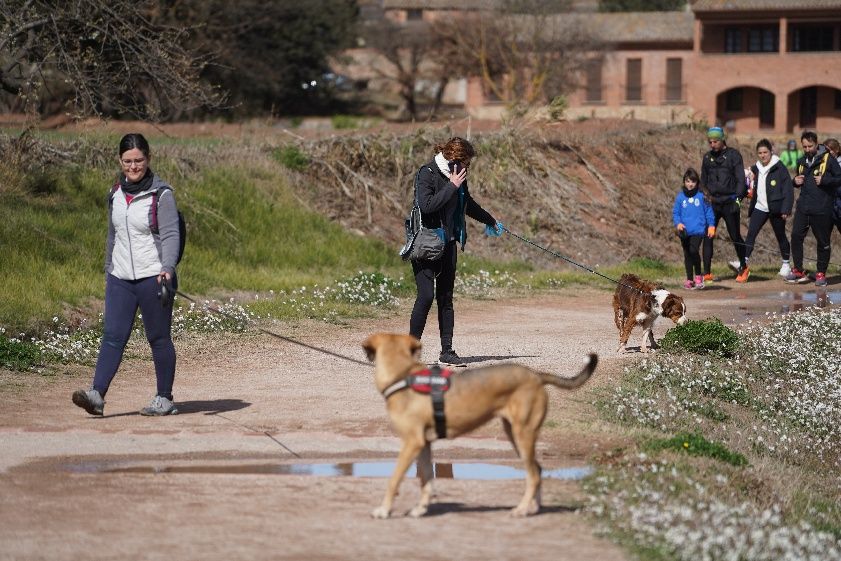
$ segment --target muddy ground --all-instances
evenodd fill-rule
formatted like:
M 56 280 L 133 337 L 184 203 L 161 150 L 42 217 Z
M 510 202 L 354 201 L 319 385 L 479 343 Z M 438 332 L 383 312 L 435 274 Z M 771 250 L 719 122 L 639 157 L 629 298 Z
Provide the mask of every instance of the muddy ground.
M 182 412 L 174 417 L 146 418 L 136 413 L 154 394 L 154 374 L 150 360 L 131 360 L 123 365 L 108 395 L 104 418 L 92 418 L 71 404 L 70 394 L 90 383 L 90 369 L 64 366 L 53 376 L 0 372 L 4 397 L 0 418 L 0 559 L 366 559 L 456 559 L 607 560 L 628 558 L 616 545 L 596 535 L 589 519 L 580 512 L 587 499 L 576 480 L 546 479 L 542 514 L 522 520 L 507 515 L 522 493 L 521 479 L 438 479 L 436 503 L 427 517 L 415 520 L 404 515 L 419 495 L 415 478 L 404 482 L 393 519 L 384 521 L 369 518 L 384 492 L 385 478 L 342 475 L 371 462 L 391 462 L 398 451 L 369 367 L 257 333 L 243 336 L 191 336 L 177 341 L 178 365 L 175 396 Z M 586 352 L 598 352 L 602 361 L 590 384 L 570 394 L 550 388 L 551 408 L 538 447 L 544 469 L 585 467 L 594 455 L 624 444 L 623 437 L 599 419 L 591 401 L 616 383 L 625 365 L 641 356 L 637 351 L 618 355 L 610 292 L 570 289 L 523 298 L 456 301 L 456 350 L 476 365 L 508 360 L 571 375 Z M 838 277 L 821 298 L 812 286 L 790 286 L 768 276 L 742 287 L 729 278 L 702 292 L 685 292 L 690 318 L 719 317 L 730 325 L 764 317 L 766 311 L 785 312 L 825 300 L 841 301 Z M 318 323 L 274 324 L 269 329 L 317 347 L 363 361 L 360 341 L 374 331 L 406 331 L 409 301 L 387 319 L 355 320 L 343 326 Z M 471 436 L 433 445 L 435 461 L 470 466 L 475 462 L 517 466 L 516 458 L 495 421 Z M 433 316 L 424 339 L 426 361 L 438 358 L 437 332 Z M 655 329 L 658 340 L 670 325 L 663 319 Z M 332 475 L 308 475 L 315 463 Z

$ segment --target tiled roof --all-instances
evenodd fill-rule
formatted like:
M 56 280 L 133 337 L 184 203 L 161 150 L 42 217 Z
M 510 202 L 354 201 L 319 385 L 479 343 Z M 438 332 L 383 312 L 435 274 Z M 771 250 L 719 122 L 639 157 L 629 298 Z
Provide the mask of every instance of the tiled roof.
M 697 12 L 738 11 L 771 10 L 796 10 L 819 9 L 841 9 L 841 0 L 695 0 L 692 4 L 692 11 Z
M 609 43 L 673 43 L 677 42 L 692 43 L 694 31 L 694 15 L 689 12 L 632 12 L 628 13 L 608 13 L 572 14 L 556 17 L 573 18 L 579 20 L 582 26 L 587 26 L 597 38 Z

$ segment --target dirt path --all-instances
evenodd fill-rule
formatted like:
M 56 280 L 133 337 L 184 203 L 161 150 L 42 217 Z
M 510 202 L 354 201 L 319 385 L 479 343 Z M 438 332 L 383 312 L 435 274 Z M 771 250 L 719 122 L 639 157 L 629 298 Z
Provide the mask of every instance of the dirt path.
M 176 396 L 182 414 L 165 418 L 144 418 L 135 413 L 154 393 L 154 373 L 148 359 L 125 363 L 108 394 L 105 418 L 90 418 L 69 402 L 72 390 L 89 385 L 89 372 L 77 368 L 51 378 L 0 373 L 6 399 L 0 417 L 0 559 L 423 559 L 625 559 L 618 547 L 596 536 L 578 510 L 586 499 L 575 480 L 546 479 L 543 514 L 523 520 L 507 516 L 522 492 L 522 479 L 438 479 L 437 502 L 428 517 L 418 520 L 402 517 L 419 495 L 414 478 L 405 480 L 392 521 L 373 521 L 368 515 L 381 499 L 385 478 L 338 476 L 371 461 L 392 462 L 399 446 L 386 421 L 382 399 L 372 385 L 372 369 L 260 334 L 240 337 L 194 337 L 177 342 L 179 357 Z M 480 364 L 509 359 L 543 369 L 572 373 L 585 353 L 597 351 L 602 359 L 595 378 L 583 389 L 567 395 L 550 388 L 551 407 L 538 449 L 544 469 L 583 467 L 592 453 L 622 444 L 597 417 L 591 404 L 595 392 L 612 384 L 637 353 L 618 355 L 609 294 L 584 289 L 530 298 L 457 302 L 456 350 Z M 815 287 L 789 287 L 776 280 L 760 280 L 744 287 L 727 280 L 709 291 L 685 293 L 690 318 L 717 316 L 729 324 L 812 303 Z M 348 327 L 320 324 L 276 325 L 271 328 L 306 343 L 362 360 L 361 341 L 373 331 L 405 331 L 407 310 L 390 319 L 354 321 Z M 435 460 L 444 463 L 478 462 L 519 466 L 497 423 L 492 423 L 472 436 L 433 445 Z M 433 321 L 425 339 L 427 361 L 438 357 L 437 332 Z M 664 320 L 655 329 L 659 339 L 669 326 Z M 309 475 L 306 470 L 326 470 L 334 476 Z

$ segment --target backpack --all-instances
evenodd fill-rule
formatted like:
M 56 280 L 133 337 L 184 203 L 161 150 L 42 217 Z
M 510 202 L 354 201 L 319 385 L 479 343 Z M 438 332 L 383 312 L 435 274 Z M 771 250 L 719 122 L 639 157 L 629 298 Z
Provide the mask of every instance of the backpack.
M 150 222 L 150 229 L 153 234 L 159 234 L 158 221 L 157 217 L 159 200 L 162 191 L 172 189 L 167 186 L 158 189 L 152 193 L 151 215 Z M 187 234 L 186 223 L 182 212 L 178 210 L 179 246 L 176 264 L 180 263 L 183 256 L 185 247 Z M 111 207 L 114 193 L 120 188 L 119 181 L 112 186 L 108 200 L 109 208 L 109 212 Z

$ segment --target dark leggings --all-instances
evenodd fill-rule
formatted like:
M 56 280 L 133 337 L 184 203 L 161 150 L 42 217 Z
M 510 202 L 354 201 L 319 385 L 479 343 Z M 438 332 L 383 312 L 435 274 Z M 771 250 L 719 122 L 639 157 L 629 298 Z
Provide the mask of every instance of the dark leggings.
M 438 314 L 438 321 L 442 351 L 452 348 L 452 343 L 454 327 L 454 318 L 453 295 L 457 258 L 456 242 L 452 241 L 447 244 L 443 255 L 440 260 L 433 262 L 426 261 L 412 262 L 413 271 L 417 288 L 417 294 L 410 320 L 410 334 L 418 339 L 421 339 L 433 300 L 437 300 Z
M 685 270 L 687 280 L 693 280 L 693 275 L 702 275 L 701 268 L 700 247 L 704 236 L 700 235 L 694 235 L 681 238 L 681 242 L 683 249 Z
M 819 215 L 802 212 L 795 212 L 792 229 L 791 244 L 793 264 L 799 270 L 803 271 L 803 246 L 806 235 L 810 228 L 817 243 L 817 272 L 826 273 L 831 255 L 830 241 L 833 227 L 833 218 L 832 214 Z
M 147 339 L 150 343 L 157 379 L 157 395 L 172 400 L 172 389 L 175 371 L 176 357 L 171 335 L 172 306 L 163 308 L 157 295 L 159 287 L 156 276 L 134 281 L 130 281 L 119 279 L 109 274 L 106 281 L 104 324 L 104 330 L 92 386 L 104 397 L 120 365 L 125 346 L 130 336 L 137 310 L 140 309 Z
M 733 201 L 721 207 L 717 205 L 713 205 L 714 217 L 714 225 L 717 231 L 720 219 L 724 220 L 730 238 L 733 243 L 738 258 L 742 267 L 745 267 L 745 248 L 740 231 L 740 217 L 739 206 Z M 711 270 L 711 266 L 713 255 L 713 238 L 705 237 L 703 245 L 703 261 L 705 274 L 709 274 Z
M 746 259 L 750 257 L 754 249 L 754 245 L 758 234 L 766 222 L 770 219 L 772 228 L 777 240 L 782 260 L 789 261 L 791 248 L 785 232 L 786 220 L 779 214 L 770 214 L 755 208 L 750 217 L 747 236 L 745 242 L 746 249 L 745 254 Z

